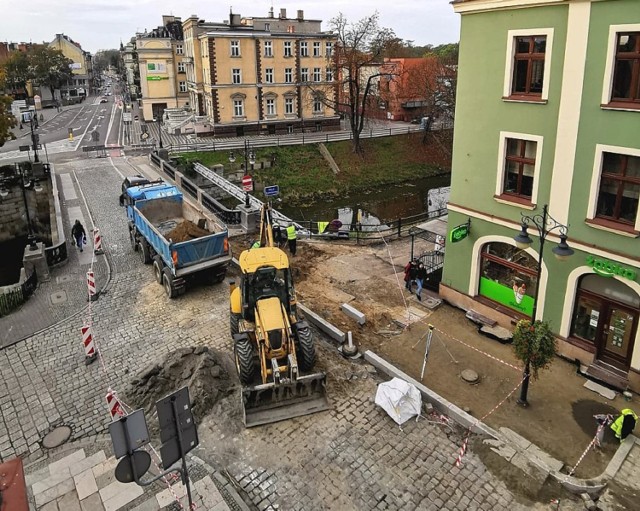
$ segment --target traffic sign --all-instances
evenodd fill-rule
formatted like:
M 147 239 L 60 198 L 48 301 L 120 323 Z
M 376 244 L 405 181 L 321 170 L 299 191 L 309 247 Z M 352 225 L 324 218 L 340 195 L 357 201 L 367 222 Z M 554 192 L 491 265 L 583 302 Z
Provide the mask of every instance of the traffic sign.
M 279 186 L 277 185 L 271 185 L 273 186 L 268 186 L 264 188 L 263 192 L 266 197 L 275 197 L 279 195 Z
M 243 191 L 248 192 L 254 191 L 253 190 L 253 181 L 251 176 L 249 175 L 244 175 L 242 179 L 242 183 Z
M 23 146 L 19 146 L 19 151 L 23 152 L 28 151 L 30 150 L 31 146 L 29 145 L 21 145 Z

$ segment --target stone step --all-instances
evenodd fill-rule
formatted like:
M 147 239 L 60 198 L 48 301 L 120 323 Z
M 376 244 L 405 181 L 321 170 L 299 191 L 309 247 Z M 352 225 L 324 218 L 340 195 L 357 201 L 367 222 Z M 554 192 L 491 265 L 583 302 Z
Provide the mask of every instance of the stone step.
M 587 368 L 586 375 L 600 382 L 603 382 L 613 387 L 622 391 L 626 390 L 628 388 L 629 384 L 628 376 L 623 372 L 613 367 L 596 360 L 596 361 Z

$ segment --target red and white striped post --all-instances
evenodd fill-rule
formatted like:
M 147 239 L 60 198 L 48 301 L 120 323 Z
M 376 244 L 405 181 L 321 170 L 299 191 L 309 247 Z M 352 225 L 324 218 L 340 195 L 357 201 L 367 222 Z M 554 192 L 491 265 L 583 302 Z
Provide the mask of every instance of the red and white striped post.
M 106 399 L 108 410 L 112 420 L 116 420 L 123 417 L 127 415 L 124 410 L 115 392 L 110 387 L 106 395 Z
M 82 336 L 85 353 L 85 364 L 89 365 L 95 361 L 97 357 L 97 351 L 94 344 L 92 334 L 91 327 L 86 325 L 81 327 Z
M 94 247 L 94 254 L 96 255 L 100 255 L 104 253 L 102 249 L 102 245 L 100 232 L 98 228 L 94 228 L 93 235 L 94 233 L 94 241 L 93 239 Z
M 95 301 L 99 298 L 96 292 L 96 288 L 94 272 L 91 270 L 89 270 L 86 275 L 87 275 L 88 297 L 89 301 Z

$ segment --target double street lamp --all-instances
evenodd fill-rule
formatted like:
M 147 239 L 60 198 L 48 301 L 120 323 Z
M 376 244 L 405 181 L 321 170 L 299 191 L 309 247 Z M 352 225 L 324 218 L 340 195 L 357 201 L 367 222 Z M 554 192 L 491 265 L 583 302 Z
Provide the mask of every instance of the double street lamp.
M 521 213 L 521 232 L 514 239 L 518 248 L 523 249 L 529 248 L 534 242 L 527 233 L 529 226 L 533 226 L 537 229 L 539 240 L 538 260 L 536 270 L 536 281 L 534 298 L 530 322 L 531 328 L 535 328 L 536 317 L 542 268 L 544 244 L 548 235 L 554 231 L 558 231 L 560 240 L 557 246 L 552 249 L 552 251 L 558 260 L 563 261 L 569 258 L 574 252 L 567 243 L 567 239 L 568 227 L 558 222 L 548 214 L 548 205 L 544 205 L 542 214 L 528 216 Z M 517 402 L 523 406 L 528 406 L 527 397 L 530 375 L 530 362 L 528 359 L 525 365 L 520 396 Z
M 36 243 L 37 239 L 34 232 L 26 193 L 27 190 L 32 190 L 37 193 L 43 190 L 36 179 L 32 176 L 27 179 L 25 175 L 27 171 L 26 168 L 19 163 L 15 163 L 16 174 L 20 179 L 19 183 L 22 191 L 22 195 L 26 216 L 26 220 L 28 231 L 28 238 L 29 250 L 32 251 L 37 249 Z M 0 197 L 5 197 L 10 193 L 4 186 L 0 190 Z
M 34 111 L 30 111 L 22 114 L 22 118 L 23 122 L 29 122 L 30 125 L 31 137 L 34 153 L 34 160 L 37 164 L 40 161 L 38 156 L 37 147 L 39 143 L 39 136 L 34 130 L 34 122 L 36 130 L 38 127 L 37 115 Z

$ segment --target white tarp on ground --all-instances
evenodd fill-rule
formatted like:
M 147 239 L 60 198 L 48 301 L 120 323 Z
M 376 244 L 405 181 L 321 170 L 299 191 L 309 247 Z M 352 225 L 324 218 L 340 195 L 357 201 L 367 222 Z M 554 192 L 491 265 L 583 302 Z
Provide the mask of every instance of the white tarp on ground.
M 375 400 L 376 405 L 382 407 L 397 424 L 401 425 L 408 420 L 413 417 L 420 414 L 421 410 L 421 395 L 417 388 L 401 379 L 394 377 L 391 381 L 385 382 L 378 385 Z

